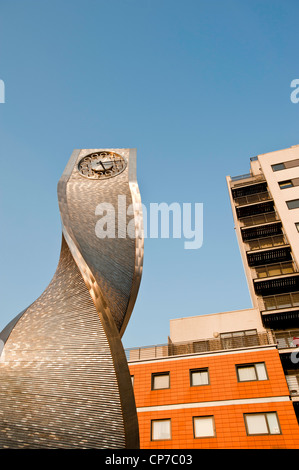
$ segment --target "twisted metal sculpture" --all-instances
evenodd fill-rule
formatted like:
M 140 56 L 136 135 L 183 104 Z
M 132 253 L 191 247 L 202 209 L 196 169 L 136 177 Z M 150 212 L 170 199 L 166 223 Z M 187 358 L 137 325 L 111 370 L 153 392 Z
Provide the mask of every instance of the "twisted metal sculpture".
M 6 326 L 0 335 L 3 346 L 0 364 L 0 448 L 139 448 L 139 440 L 137 415 L 129 371 L 121 339 L 135 302 L 141 278 L 143 257 L 142 208 L 136 177 L 136 149 L 83 149 L 74 151 L 58 184 L 58 197 L 62 223 L 62 242 L 60 258 L 56 272 L 50 284 L 39 298 Z M 125 212 L 115 214 L 119 232 L 115 238 L 100 238 L 95 234 L 96 208 L 101 202 L 116 207 L 119 195 L 126 199 Z M 132 213 L 136 237 L 129 236 L 121 227 L 120 218 L 127 224 L 132 220 Z

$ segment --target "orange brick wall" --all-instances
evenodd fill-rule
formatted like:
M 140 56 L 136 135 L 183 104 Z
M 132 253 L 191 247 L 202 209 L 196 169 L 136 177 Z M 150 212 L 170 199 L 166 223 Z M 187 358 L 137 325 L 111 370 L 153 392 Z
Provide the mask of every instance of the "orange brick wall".
M 265 350 L 227 354 L 217 354 L 184 358 L 176 358 L 169 360 L 129 364 L 131 373 L 134 377 L 134 390 L 137 408 L 150 406 L 182 404 L 200 402 L 218 402 L 224 400 L 231 400 L 288 396 L 289 392 L 277 350 L 264 348 Z M 212 406 L 162 411 L 152 411 L 138 412 L 141 448 L 187 449 L 202 448 L 299 448 L 299 428 L 291 400 L 281 402 Z M 247 436 L 244 420 L 243 413 L 263 412 L 276 411 L 282 431 L 281 435 L 253 436 Z M 235 365 L 256 362 L 265 362 L 269 380 L 246 382 L 238 382 Z M 192 416 L 207 416 L 214 415 L 217 437 L 194 439 Z M 151 441 L 151 419 L 171 418 L 172 440 Z M 209 368 L 210 385 L 190 386 L 189 370 L 196 368 Z M 151 390 L 151 373 L 170 371 L 170 388 L 163 390 Z

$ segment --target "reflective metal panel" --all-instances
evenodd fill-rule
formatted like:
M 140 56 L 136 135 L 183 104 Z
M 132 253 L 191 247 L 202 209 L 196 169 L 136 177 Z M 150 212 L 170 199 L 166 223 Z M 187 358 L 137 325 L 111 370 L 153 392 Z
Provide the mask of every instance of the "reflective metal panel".
M 4 345 L 0 361 L 0 448 L 139 448 L 139 439 L 136 409 L 129 371 L 121 339 L 135 302 L 141 278 L 143 254 L 142 219 L 141 202 L 136 179 L 136 149 L 85 149 L 74 151 L 58 184 L 58 197 L 62 223 L 62 243 L 60 259 L 55 275 L 43 294 L 3 330 L 0 337 Z M 95 212 L 97 205 L 106 202 L 117 208 L 119 195 L 126 196 L 125 217 L 126 224 L 133 221 L 136 237 L 129 237 L 126 231 L 113 238 L 98 238 L 95 232 L 96 217 Z M 87 155 L 98 152 L 115 153 L 123 158 L 126 163 L 125 168 L 114 177 L 88 178 L 80 173 L 78 164 Z M 116 212 L 116 222 L 125 214 Z M 126 212 L 129 207 L 134 208 L 130 216 Z

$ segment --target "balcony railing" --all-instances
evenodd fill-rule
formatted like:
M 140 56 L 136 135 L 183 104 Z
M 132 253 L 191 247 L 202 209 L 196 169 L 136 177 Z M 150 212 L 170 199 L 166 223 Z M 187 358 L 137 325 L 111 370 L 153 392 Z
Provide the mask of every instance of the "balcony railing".
M 240 225 L 241 227 L 245 227 L 257 225 L 261 225 L 265 223 L 276 222 L 274 221 L 280 220 L 276 212 L 270 212 L 268 213 L 261 214 L 250 216 L 244 217 L 239 219 Z
M 256 267 L 254 269 L 255 272 L 254 279 L 266 278 L 269 277 L 282 275 L 289 274 L 296 272 L 296 270 L 293 262 L 281 262 L 279 263 L 278 263 Z
M 214 338 L 189 342 L 173 343 L 155 345 L 136 348 L 125 349 L 128 362 L 136 361 L 181 355 L 224 350 L 231 349 L 245 348 L 263 345 L 273 344 L 273 341 L 267 332 L 258 332 L 254 334 L 235 336 L 228 333 L 216 339 Z
M 287 374 L 286 379 L 291 396 L 299 396 L 299 374 L 294 374 L 296 375 L 288 375 Z
M 260 181 L 265 181 L 265 176 L 262 174 L 253 176 L 251 173 L 247 173 L 245 174 L 234 176 L 231 177 L 231 180 L 233 183 L 237 182 L 242 181 L 242 185 L 248 183 L 246 182 L 253 183 Z M 239 186 L 239 183 L 238 185 L 234 185 L 234 187 Z M 250 181 L 245 181 L 248 180 Z
M 251 173 L 246 173 L 248 174 L 245 174 L 234 176 L 231 177 L 231 181 L 236 181 L 244 179 L 248 179 L 252 177 Z
M 266 201 L 272 199 L 271 196 L 268 191 L 264 192 L 263 192 L 235 198 L 234 202 L 236 206 L 240 206 L 248 204 L 256 203 Z
M 264 296 L 263 299 L 264 306 L 264 310 L 268 311 L 272 310 L 290 308 L 295 307 L 299 307 L 299 292 L 292 292 L 292 293 L 272 295 L 270 296 Z
M 295 338 L 299 338 L 299 330 L 288 330 L 290 331 L 277 332 L 273 332 L 274 337 L 277 344 L 278 349 L 285 349 L 298 347 L 295 341 Z
M 246 242 L 247 247 L 248 251 L 252 251 L 257 250 L 270 248 L 285 245 L 289 244 L 288 243 L 284 235 L 275 235 L 277 236 L 272 236 L 251 240 Z

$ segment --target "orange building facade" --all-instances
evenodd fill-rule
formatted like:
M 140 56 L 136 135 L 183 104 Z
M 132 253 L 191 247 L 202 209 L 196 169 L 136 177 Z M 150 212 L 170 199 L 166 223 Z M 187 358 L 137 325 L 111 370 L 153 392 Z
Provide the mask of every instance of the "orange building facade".
M 131 360 L 129 364 L 134 390 L 140 430 L 140 448 L 145 449 L 289 449 L 299 448 L 299 427 L 288 387 L 276 345 L 269 344 L 255 347 L 239 348 L 181 355 L 142 360 Z

